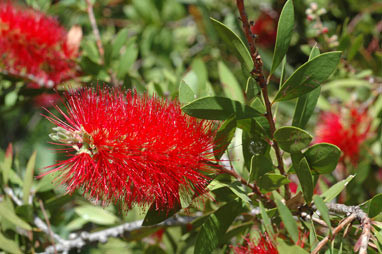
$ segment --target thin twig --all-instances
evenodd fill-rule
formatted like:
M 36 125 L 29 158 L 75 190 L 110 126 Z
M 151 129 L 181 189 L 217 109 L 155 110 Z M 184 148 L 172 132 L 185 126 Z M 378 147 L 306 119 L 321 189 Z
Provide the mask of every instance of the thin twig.
M 108 238 L 113 237 L 119 237 L 128 234 L 133 231 L 138 230 L 145 228 L 142 224 L 143 220 L 136 221 L 127 223 L 100 231 L 91 233 L 84 231 L 78 234 L 72 235 L 69 240 L 64 240 L 63 242 L 56 244 L 57 252 L 67 252 L 72 249 L 76 249 L 79 250 L 87 244 L 100 242 L 103 243 L 107 242 Z M 183 217 L 174 216 L 174 217 L 168 219 L 161 223 L 148 227 L 153 227 L 153 228 L 162 226 L 167 227 L 185 225 L 193 221 L 196 218 L 188 216 Z M 51 245 L 44 250 L 46 251 L 39 254 L 53 254 L 54 250 Z
M 316 247 L 311 253 L 312 254 L 316 254 L 327 244 L 329 240 L 333 239 L 337 233 L 341 231 L 346 225 L 350 223 L 357 218 L 357 215 L 355 214 L 351 214 L 351 215 L 343 220 L 337 227 L 333 229 L 332 234 L 327 236 L 322 240 L 320 241 Z
M 99 30 L 97 26 L 96 20 L 94 15 L 93 6 L 90 0 L 86 0 L 88 14 L 92 29 L 97 45 L 98 50 L 100 55 L 100 59 L 102 66 L 105 62 L 104 54 L 104 49 L 102 43 Z M 112 72 L 109 68 L 108 72 L 110 76 L 112 82 L 114 86 L 118 86 L 119 84 L 119 82 L 114 72 Z
M 251 31 L 247 15 L 245 11 L 244 2 L 243 0 L 236 0 L 237 7 L 239 11 L 241 20 L 243 25 L 243 29 L 248 43 L 251 56 L 254 66 L 251 72 L 252 77 L 256 80 L 259 85 L 261 89 L 266 109 L 265 117 L 266 117 L 270 126 L 270 137 L 272 141 L 272 145 L 275 151 L 278 164 L 278 169 L 282 175 L 286 175 L 283 161 L 280 149 L 277 142 L 273 139 L 274 133 L 276 129 L 271 107 L 273 107 L 269 99 L 267 84 L 263 72 L 263 63 L 261 57 L 258 52 L 256 48 L 253 35 Z M 288 200 L 291 196 L 289 188 L 285 185 L 285 189 L 286 199 Z
M 57 254 L 57 250 L 55 246 L 55 243 L 53 239 L 53 233 L 51 229 L 51 227 L 46 211 L 44 207 L 44 205 L 41 199 L 39 201 L 40 207 L 42 211 L 47 227 L 49 233 L 49 237 L 52 244 L 53 249 L 55 254 Z
M 330 212 L 333 212 L 337 214 L 344 214 L 350 217 L 354 217 L 360 221 L 362 226 L 363 230 L 359 239 L 359 245 L 356 245 L 356 247 L 355 251 L 359 250 L 359 254 L 366 254 L 367 252 L 367 248 L 369 245 L 369 241 L 371 234 L 371 221 L 367 214 L 358 206 L 348 206 L 341 204 L 336 204 L 328 203 L 327 206 Z M 312 254 L 314 253 L 313 251 Z
M 101 64 L 105 63 L 104 62 L 104 50 L 101 39 L 99 31 L 97 25 L 96 20 L 94 15 L 93 6 L 90 0 L 86 0 L 88 14 L 92 29 L 93 33 L 95 37 L 98 49 L 101 59 Z

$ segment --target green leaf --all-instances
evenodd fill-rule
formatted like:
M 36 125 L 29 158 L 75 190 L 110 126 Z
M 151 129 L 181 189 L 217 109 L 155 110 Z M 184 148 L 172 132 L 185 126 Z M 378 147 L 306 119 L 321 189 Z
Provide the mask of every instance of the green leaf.
M 299 168 L 295 170 L 298 177 L 299 181 L 301 185 L 305 200 L 309 205 L 312 200 L 314 186 L 311 173 L 308 162 L 307 162 L 306 158 L 303 158 L 300 162 Z
M 324 174 L 332 172 L 336 167 L 341 155 L 341 150 L 336 146 L 332 144 L 326 143 L 320 143 L 312 146 L 307 149 L 304 154 L 308 162 L 311 169 L 320 174 Z
M 208 189 L 211 191 L 222 188 L 227 188 L 231 190 L 234 194 L 242 200 L 247 203 L 251 202 L 250 198 L 248 197 L 248 193 L 246 192 L 245 191 L 241 183 L 239 182 L 234 182 L 229 184 L 221 182 L 216 179 L 215 179 L 208 185 Z
M 23 202 L 24 204 L 28 204 L 29 202 L 30 193 L 33 181 L 34 171 L 36 159 L 36 152 L 34 152 L 30 158 L 27 164 L 26 168 L 26 172 L 24 177 L 23 194 Z
M 12 171 L 11 166 L 12 166 L 13 154 L 13 147 L 11 143 L 10 143 L 7 148 L 5 154 L 4 160 L 0 165 L 0 166 L 2 170 L 3 177 L 3 181 L 4 185 L 8 185 L 8 182 L 10 171 Z
M 274 173 L 267 173 L 262 176 L 261 176 L 257 182 L 257 184 L 260 188 L 262 192 L 269 192 L 279 188 L 280 187 L 290 182 L 287 177 L 284 176 L 280 174 Z
M 278 92 L 275 97 L 274 102 L 279 101 L 283 101 L 293 99 L 309 92 L 320 86 L 320 83 L 324 82 L 336 68 L 340 60 L 341 52 L 337 51 L 332 52 L 324 53 L 310 60 L 301 66 L 291 75 Z
M 272 225 L 271 220 L 268 215 L 262 203 L 260 201 L 259 204 L 260 212 L 265 229 L 269 236 L 273 236 L 274 234 L 273 226 Z
M 128 30 L 127 28 L 123 28 L 125 29 L 120 30 L 116 36 L 114 41 L 112 44 L 112 56 L 114 57 L 118 56 L 123 45 L 126 43 L 128 34 Z
M 382 212 L 382 194 L 377 194 L 379 195 L 375 195 L 371 200 L 369 206 L 368 216 L 371 218 L 372 218 L 378 215 Z
M 291 40 L 294 24 L 294 9 L 292 0 L 288 0 L 285 4 L 280 15 L 278 23 L 276 42 L 274 52 L 272 63 L 272 65 L 269 76 L 274 72 L 281 62 L 285 55 L 288 49 Z
M 310 60 L 319 55 L 320 55 L 320 51 L 316 43 L 316 45 L 313 46 L 310 53 L 309 57 L 309 61 Z
M 279 214 L 284 225 L 287 231 L 294 242 L 295 243 L 297 243 L 298 239 L 298 229 L 297 224 L 290 210 L 281 202 L 281 198 L 282 198 L 275 190 L 273 193 Z
M 174 208 L 168 211 L 166 210 L 158 209 L 155 204 L 156 203 L 153 203 L 146 214 L 144 219 L 142 223 L 142 226 L 148 226 L 157 224 L 167 219 L 173 215 L 177 212 L 182 208 L 180 204 L 176 204 Z
M 234 114 L 236 117 L 236 119 L 242 119 L 255 117 L 261 115 L 256 110 L 246 105 L 244 105 L 237 101 L 231 100 L 229 98 L 213 96 L 209 96 L 207 97 L 199 98 L 182 107 L 183 112 L 191 116 L 204 119 L 213 120 L 226 120 Z
M 179 87 L 179 101 L 182 103 L 187 103 L 195 99 L 195 95 L 192 89 L 188 86 L 184 80 L 182 80 Z
M 244 96 L 241 88 L 237 80 L 230 70 L 229 69 L 223 62 L 219 61 L 218 66 L 218 70 L 220 82 L 222 85 L 224 92 L 227 97 L 240 102 L 243 103 L 245 102 Z
M 235 134 L 237 122 L 236 123 L 236 119 L 234 116 L 230 118 L 224 121 L 224 122 L 220 127 L 216 134 L 214 141 L 215 145 L 213 151 L 214 151 L 214 155 L 216 159 L 220 159 L 223 154 L 227 148 Z
M 250 174 L 248 182 L 251 183 L 254 181 L 258 181 L 260 177 L 269 172 L 273 171 L 274 167 L 274 166 L 270 158 L 264 155 L 260 154 L 256 155 L 253 155 L 251 159 L 250 172 Z
M 300 151 L 308 146 L 311 142 L 313 138 L 312 137 L 309 133 L 299 128 L 290 126 L 286 126 L 278 129 L 274 134 L 274 138 L 278 143 L 283 150 L 292 153 Z
M 338 182 L 332 186 L 330 188 L 320 195 L 321 199 L 322 197 L 325 203 L 326 203 L 330 202 L 344 190 L 347 185 L 355 176 L 356 175 L 350 175 L 345 179 Z
M 313 90 L 299 97 L 296 104 L 292 125 L 304 129 L 308 121 L 313 113 L 315 107 L 316 107 L 321 90 L 321 85 Z M 317 46 L 315 45 L 312 49 L 310 53 L 309 60 L 310 60 L 320 54 L 320 52 Z
M 279 238 L 277 240 L 277 248 L 279 253 L 282 254 L 308 254 L 310 253 L 304 250 L 304 249 L 299 246 L 294 244 L 295 245 L 290 245 L 288 244 L 283 240 Z
M 257 85 L 255 80 L 250 76 L 247 80 L 245 92 L 247 100 L 251 100 L 252 99 L 260 93 L 260 89 Z
M 292 125 L 301 128 L 305 128 L 305 127 L 313 113 L 318 101 L 321 91 L 321 85 L 313 90 L 299 97 L 296 104 L 295 111 L 293 118 Z
M 22 254 L 22 252 L 19 248 L 17 243 L 16 242 L 16 241 L 11 240 L 7 238 L 0 232 L 0 248 L 5 251 L 12 254 Z
M 125 76 L 129 71 L 138 57 L 138 50 L 137 46 L 133 40 L 126 48 L 125 52 L 120 56 L 118 65 L 116 67 L 116 74 L 119 79 L 124 79 Z
M 118 220 L 118 218 L 113 214 L 109 212 L 102 208 L 94 206 L 88 205 L 83 205 L 85 206 L 76 207 L 74 210 L 78 215 L 89 222 L 92 222 L 101 225 L 110 225 L 115 224 Z
M 246 73 L 249 75 L 253 68 L 253 64 L 250 53 L 245 45 L 238 35 L 235 34 L 232 30 L 222 23 L 216 19 L 210 18 L 219 36 L 223 41 L 226 45 L 228 49 L 232 50 L 235 55 L 238 59 L 239 61 L 242 65 Z
M 19 217 L 3 202 L 1 203 L 0 204 L 0 217 L 4 217 L 3 218 L 16 226 L 20 227 L 26 230 L 32 230 L 31 226 L 26 222 Z
M 210 254 L 218 246 L 220 242 L 223 238 L 225 233 L 236 217 L 243 209 L 241 202 L 236 200 L 234 200 L 221 207 L 215 212 L 208 217 L 208 219 L 204 222 L 200 231 L 197 238 L 194 251 L 195 254 Z
M 330 220 L 329 211 L 323 199 L 319 196 L 315 195 L 313 198 L 315 205 L 320 213 L 321 215 L 321 216 L 331 231 L 331 224 Z

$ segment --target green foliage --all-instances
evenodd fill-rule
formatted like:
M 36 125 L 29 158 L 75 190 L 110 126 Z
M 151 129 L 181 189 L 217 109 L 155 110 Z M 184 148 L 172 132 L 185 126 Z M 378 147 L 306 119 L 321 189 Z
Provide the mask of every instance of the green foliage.
M 128 222 L 135 224 L 131 231 L 118 232 L 98 243 L 88 242 L 77 250 L 82 253 L 228 253 L 247 236 L 254 239 L 266 232 L 280 253 L 310 253 L 324 236 L 333 234 L 332 230 L 347 214 L 330 212 L 327 203 L 341 203 L 360 207 L 372 219 L 371 242 L 376 246 L 367 248 L 368 253 L 380 253 L 382 248 L 381 204 L 382 200 L 380 174 L 382 166 L 382 101 L 380 93 L 382 63 L 380 23 L 377 17 L 382 9 L 373 1 L 366 3 L 356 0 L 344 3 L 340 1 L 319 1 L 317 9 L 301 1 L 269 2 L 269 19 L 265 31 L 274 33 L 263 46 L 264 30 L 253 35 L 265 83 L 254 72 L 254 64 L 235 1 L 158 0 L 104 1 L 91 1 L 101 40 L 96 39 L 88 14 L 87 1 L 59 0 L 26 0 L 24 5 L 53 16 L 68 30 L 74 25 L 80 26 L 83 33 L 77 58 L 73 59 L 77 73 L 75 78 L 65 80 L 53 90 L 49 88 L 35 88 L 22 69 L 20 76 L 9 74 L 0 58 L 0 224 L 0 253 L 41 253 L 54 242 L 58 246 L 57 236 L 67 241 L 74 234 L 101 232 Z M 94 204 L 84 200 L 81 189 L 68 195 L 61 186 L 61 170 L 45 175 L 46 167 L 68 158 L 64 154 L 53 150 L 47 136 L 53 125 L 42 116 L 48 114 L 37 101 L 40 95 L 62 93 L 85 85 L 95 87 L 103 84 L 133 90 L 137 93 L 179 101 L 185 114 L 196 118 L 212 120 L 216 130 L 210 155 L 221 161 L 202 171 L 209 183 L 203 196 L 179 192 L 179 203 L 173 210 L 159 210 L 154 204 L 128 210 L 118 203 L 103 207 Z M 336 133 L 339 126 L 349 131 L 340 133 L 339 144 L 317 143 L 321 134 L 317 126 L 325 123 L 323 112 L 337 112 L 341 117 L 349 106 L 368 115 L 370 127 L 365 119 L 346 122 L 326 127 L 329 133 Z M 321 249 L 321 253 L 350 253 L 359 239 L 361 222 L 357 221 L 350 227 L 345 237 L 339 234 Z M 261 18 L 264 12 L 257 1 L 244 1 L 249 21 Z M 366 129 L 367 134 L 360 144 L 356 163 L 346 156 L 349 148 L 359 147 L 353 133 L 362 133 Z M 317 226 L 304 212 L 323 220 L 328 227 Z M 39 227 L 36 219 L 48 224 L 54 238 Z M 187 218 L 187 222 L 168 223 L 177 218 Z M 298 183 L 297 192 L 291 194 L 293 183 Z M 49 105 L 44 105 L 52 114 L 57 111 Z M 351 132 L 350 142 L 341 142 Z M 277 32 L 268 30 L 273 26 L 277 24 Z M 136 227 L 138 221 L 143 221 L 142 227 Z M 353 130 L 358 123 L 360 130 Z

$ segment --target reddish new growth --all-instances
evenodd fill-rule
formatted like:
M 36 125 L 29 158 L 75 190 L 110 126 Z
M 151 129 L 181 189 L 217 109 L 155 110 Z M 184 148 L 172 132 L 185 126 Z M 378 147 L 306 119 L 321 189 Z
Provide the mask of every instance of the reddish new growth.
M 256 21 L 254 25 L 251 26 L 251 32 L 256 35 L 256 43 L 264 47 L 271 47 L 275 44 L 277 31 L 277 24 L 278 16 L 276 12 L 272 11 L 262 11 L 260 15 Z
M 357 165 L 360 154 L 360 147 L 368 136 L 370 130 L 371 122 L 370 118 L 365 110 L 361 112 L 356 107 L 351 107 L 349 108 L 345 108 L 340 112 L 325 112 L 321 114 L 320 121 L 316 130 L 316 138 L 315 143 L 320 143 L 324 142 L 333 144 L 339 147 L 343 153 L 342 160 L 350 160 L 353 165 Z
M 73 77 L 75 75 L 73 58 L 77 56 L 77 51 L 68 40 L 66 31 L 56 20 L 32 9 L 23 8 L 8 1 L 4 1 L 0 0 L 0 71 L 4 73 L 28 79 L 41 86 L 52 87 L 66 79 Z
M 212 155 L 213 139 L 215 132 L 212 122 L 204 121 L 182 114 L 179 103 L 153 97 L 135 95 L 131 91 L 126 94 L 118 89 L 98 88 L 94 90 L 90 88 L 85 88 L 75 92 L 66 93 L 67 107 L 67 113 L 56 107 L 65 120 L 60 120 L 57 116 L 53 115 L 47 118 L 53 123 L 57 125 L 54 129 L 56 133 L 51 134 L 51 138 L 64 146 L 68 159 L 51 166 L 55 168 L 49 172 L 58 171 L 62 174 L 60 179 L 66 186 L 69 193 L 82 187 L 86 197 L 97 200 L 103 200 L 104 205 L 112 201 L 123 204 L 128 208 L 135 204 L 143 206 L 148 204 L 154 203 L 158 209 L 169 210 L 180 203 L 179 192 L 198 195 L 206 192 L 205 188 L 208 183 L 208 178 L 201 172 L 212 171 L 210 163 L 215 162 Z
M 245 239 L 245 244 L 241 246 L 237 246 L 233 247 L 233 252 L 236 254 L 278 254 L 278 251 L 266 233 L 265 236 L 261 235 L 259 239 L 255 242 L 247 237 Z

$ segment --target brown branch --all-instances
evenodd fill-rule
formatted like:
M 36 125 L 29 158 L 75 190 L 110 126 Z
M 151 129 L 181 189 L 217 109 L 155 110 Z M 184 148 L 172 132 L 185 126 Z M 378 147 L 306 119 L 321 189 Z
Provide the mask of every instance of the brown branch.
M 277 142 L 273 139 L 274 133 L 276 129 L 271 107 L 273 107 L 269 99 L 268 91 L 267 86 L 268 83 L 265 79 L 263 72 L 263 63 L 261 57 L 258 52 L 256 48 L 253 35 L 251 31 L 247 15 L 245 11 L 244 0 L 236 0 L 237 7 L 239 11 L 241 20 L 243 25 L 243 29 L 249 46 L 250 53 L 254 66 L 251 72 L 252 77 L 253 77 L 261 88 L 266 110 L 265 118 L 266 117 L 270 126 L 270 137 L 272 141 L 272 145 L 275 151 L 278 164 L 278 169 L 282 175 L 286 175 L 284 168 L 284 164 L 282 158 L 281 152 Z M 289 200 L 291 195 L 289 189 L 286 185 L 285 188 L 286 199 Z
M 49 233 L 49 237 L 53 248 L 54 253 L 57 254 L 57 251 L 53 237 L 53 232 L 52 232 L 50 223 L 45 209 L 43 203 L 41 199 L 39 201 L 40 207 L 42 211 L 43 215 L 44 216 L 47 227 Z
M 99 31 L 97 25 L 96 20 L 94 15 L 93 6 L 90 0 L 86 0 L 88 14 L 92 29 L 93 33 L 95 37 L 98 49 L 101 59 L 101 64 L 105 63 L 104 62 L 104 50 L 101 39 Z
M 100 55 L 100 59 L 102 66 L 105 62 L 104 53 L 104 49 L 102 43 L 98 27 L 97 26 L 96 20 L 94 15 L 93 6 L 90 0 L 86 0 L 88 14 L 92 29 L 93 33 L 95 37 L 98 50 L 98 51 Z M 118 86 L 119 84 L 119 82 L 115 74 L 110 70 L 108 70 L 108 75 L 109 73 L 112 82 L 114 86 Z
M 371 221 L 367 214 L 358 206 L 349 206 L 341 204 L 336 204 L 328 203 L 327 206 L 330 212 L 333 212 L 339 214 L 344 214 L 348 216 L 339 226 L 333 230 L 333 236 L 327 236 L 320 242 L 312 253 L 312 254 L 316 254 L 329 240 L 333 239 L 334 235 L 338 232 L 335 232 L 337 228 L 339 229 L 339 231 L 348 223 L 344 224 L 344 222 L 349 220 L 352 221 L 357 218 L 361 223 L 363 230 L 359 239 L 355 247 L 355 252 L 359 250 L 359 254 L 367 254 L 367 248 L 369 245 L 369 241 L 371 234 Z M 352 217 L 352 220 L 348 219 Z
M 357 218 L 357 215 L 353 213 L 348 217 L 343 220 L 334 230 L 333 228 L 332 234 L 327 236 L 322 240 L 320 241 L 316 247 L 311 253 L 312 254 L 317 254 L 326 244 L 330 240 L 334 238 L 336 234 L 340 232 L 346 225 L 350 223 Z

